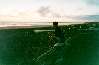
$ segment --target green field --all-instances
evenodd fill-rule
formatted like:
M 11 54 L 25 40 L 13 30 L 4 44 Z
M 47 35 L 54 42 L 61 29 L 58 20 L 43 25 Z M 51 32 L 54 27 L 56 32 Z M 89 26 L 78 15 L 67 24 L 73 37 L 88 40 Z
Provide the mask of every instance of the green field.
M 60 26 L 61 30 L 66 34 L 64 34 L 65 40 L 65 45 L 62 47 L 56 48 L 52 48 L 56 42 L 55 39 L 54 33 L 53 31 L 49 31 L 35 32 L 35 30 L 53 30 L 53 27 L 49 27 L 35 28 L 30 28 L 12 29 L 4 29 L 0 30 L 0 65 L 99 65 L 99 61 L 98 63 L 99 57 L 99 23 L 86 23 L 84 24 L 80 24 L 70 25 Z M 52 51 L 49 51 L 50 50 Z

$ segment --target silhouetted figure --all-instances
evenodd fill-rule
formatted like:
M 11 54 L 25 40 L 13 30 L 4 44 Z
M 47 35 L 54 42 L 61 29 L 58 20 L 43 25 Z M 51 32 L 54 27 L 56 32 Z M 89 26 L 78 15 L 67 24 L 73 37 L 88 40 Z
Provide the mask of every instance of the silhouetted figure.
M 60 43 L 58 44 L 64 43 L 65 39 L 64 34 L 61 29 L 62 28 L 58 27 L 58 22 L 53 22 L 53 26 L 55 30 L 56 43 Z
M 51 62 L 55 65 L 62 65 L 64 60 L 63 58 L 64 54 L 64 48 L 65 42 L 64 44 L 65 39 L 64 34 L 60 27 L 58 26 L 58 22 L 53 22 L 53 26 L 55 30 L 56 44 L 54 45 L 55 53 L 54 51 L 55 55 L 53 59 L 53 62 Z

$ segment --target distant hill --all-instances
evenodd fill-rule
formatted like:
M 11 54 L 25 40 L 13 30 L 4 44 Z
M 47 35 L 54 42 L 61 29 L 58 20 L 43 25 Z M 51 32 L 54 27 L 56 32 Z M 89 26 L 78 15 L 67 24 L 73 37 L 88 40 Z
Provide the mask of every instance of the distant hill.
M 98 22 L 99 20 L 99 15 L 86 15 L 82 16 L 79 16 L 75 17 L 76 19 L 81 20 L 86 20 L 90 22 L 95 22 L 93 21 Z

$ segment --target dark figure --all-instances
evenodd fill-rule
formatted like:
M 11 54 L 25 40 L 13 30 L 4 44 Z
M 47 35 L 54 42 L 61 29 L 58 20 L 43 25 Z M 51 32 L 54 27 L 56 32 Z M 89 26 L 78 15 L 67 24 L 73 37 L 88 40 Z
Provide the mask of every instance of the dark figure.
M 53 22 L 53 26 L 55 30 L 55 35 L 57 42 L 55 43 L 64 43 L 65 39 L 64 34 L 61 29 L 62 28 L 58 27 L 58 22 Z
M 64 54 L 64 48 L 65 44 L 64 43 L 65 39 L 64 34 L 61 29 L 62 28 L 58 27 L 58 22 L 53 22 L 53 26 L 55 30 L 56 44 L 54 45 L 55 53 L 54 51 L 55 55 L 54 58 L 52 59 L 54 59 L 52 63 L 55 65 L 62 65 L 64 60 L 63 58 Z

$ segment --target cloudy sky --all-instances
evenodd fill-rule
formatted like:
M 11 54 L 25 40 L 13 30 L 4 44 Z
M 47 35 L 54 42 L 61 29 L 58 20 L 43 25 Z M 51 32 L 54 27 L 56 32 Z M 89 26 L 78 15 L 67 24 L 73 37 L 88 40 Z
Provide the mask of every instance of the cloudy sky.
M 70 21 L 79 20 L 81 19 L 78 19 L 79 17 L 78 16 L 94 15 L 99 15 L 99 0 L 0 0 L 0 22 L 4 21 L 7 22 L 20 22 L 18 21 L 23 22 L 37 22 L 52 21 Z M 78 17 L 77 19 L 76 17 L 77 17 Z

